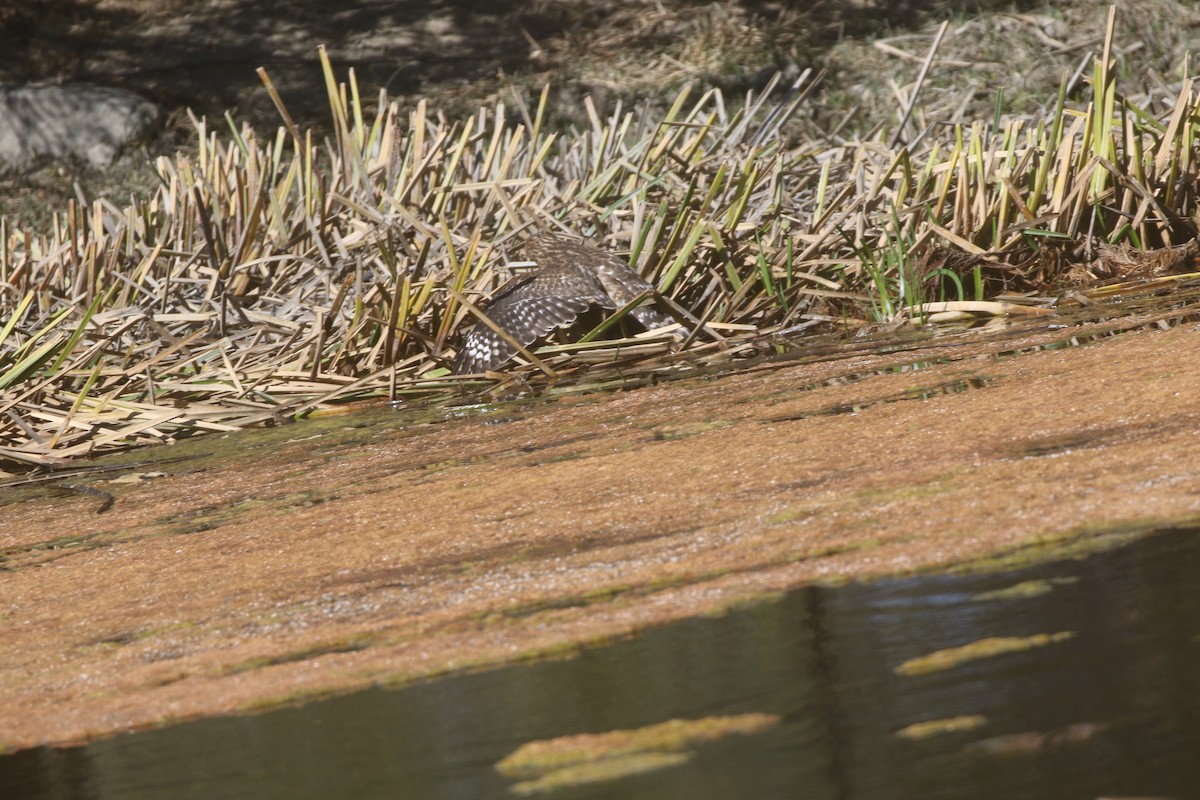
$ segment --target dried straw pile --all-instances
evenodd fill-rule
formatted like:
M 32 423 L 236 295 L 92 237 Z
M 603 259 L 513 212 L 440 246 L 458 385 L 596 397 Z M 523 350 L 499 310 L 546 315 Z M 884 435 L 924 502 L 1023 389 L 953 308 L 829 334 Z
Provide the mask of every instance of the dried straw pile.
M 1150 249 L 1187 243 L 1196 238 L 1197 91 L 1186 80 L 1166 111 L 1118 93 L 1109 39 L 1093 70 L 1093 102 L 1070 109 L 1062 92 L 1050 118 L 932 129 L 908 147 L 891 146 L 884 137 L 837 146 L 787 139 L 784 125 L 812 85 L 808 78 L 743 99 L 683 91 L 662 119 L 618 109 L 605 117 L 589 105 L 590 128 L 560 136 L 543 128 L 547 94 L 536 107 L 496 105 L 462 121 L 432 115 L 424 102 L 404 112 L 381 97 L 377 112 L 367 113 L 353 80 L 339 86 L 325 61 L 335 139 L 319 144 L 287 119 L 272 141 L 259 141 L 247 130 L 221 136 L 197 120 L 198 156 L 159 160 L 161 188 L 120 208 L 107 200 L 67 208 L 49 232 L 20 231 L 0 220 L 0 468 L 51 467 L 96 450 L 269 422 L 333 403 L 372 396 L 441 402 L 490 385 L 484 378 L 447 378 L 445 368 L 461 327 L 474 321 L 459 299 L 484 297 L 503 279 L 503 257 L 529 226 L 575 230 L 629 256 L 665 297 L 708 324 L 680 355 L 670 353 L 671 339 L 596 341 L 548 348 L 541 356 L 560 382 L 601 385 L 635 366 L 644 371 L 674 369 L 680 362 L 726 358 L 752 338 L 824 325 L 852 325 L 902 318 L 930 301 L 978 301 L 1037 291 L 1093 265 L 1093 249 L 1104 244 Z M 531 368 L 516 371 L 534 384 L 551 378 Z

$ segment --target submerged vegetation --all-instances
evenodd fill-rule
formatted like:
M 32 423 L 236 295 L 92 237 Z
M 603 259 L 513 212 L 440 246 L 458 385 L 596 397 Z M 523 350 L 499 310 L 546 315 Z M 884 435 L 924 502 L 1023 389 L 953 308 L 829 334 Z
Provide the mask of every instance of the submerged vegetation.
M 585 106 L 589 125 L 566 133 L 548 128 L 548 91 L 528 103 L 519 93 L 463 119 L 446 119 L 423 100 L 410 108 L 361 97 L 352 71 L 343 84 L 323 56 L 334 133 L 325 142 L 293 123 L 266 73 L 263 80 L 284 120 L 273 139 L 229 121 L 227 132 L 195 119 L 197 150 L 157 161 L 160 188 L 121 207 L 108 200 L 70 204 L 47 230 L 26 230 L 0 218 L 0 463 L 8 471 L 49 466 L 102 449 L 276 422 L 354 399 L 451 402 L 490 389 L 497 380 L 535 391 L 552 383 L 600 386 L 619 381 L 631 369 L 652 372 L 733 358 L 744 345 L 821 329 L 847 329 L 947 315 L 1013 313 L 1073 296 L 1092 283 L 1187 271 L 1196 259 L 1198 92 L 1189 78 L 1154 96 L 1128 97 L 1117 88 L 1112 10 L 1105 41 L 1091 68 L 1089 99 L 1075 101 L 1067 75 L 1045 118 L 1000 118 L 948 126 L 932 122 L 906 146 L 888 131 L 840 145 L 801 136 L 788 124 L 821 77 L 809 72 L 741 96 L 683 88 L 666 111 Z M 668 335 L 552 344 L 504 377 L 448 376 L 447 366 L 472 311 L 505 277 L 503 262 L 520 258 L 519 243 L 533 230 L 569 230 L 628 257 L 693 333 L 681 343 Z
M 764 733 L 780 723 L 780 717 L 772 714 L 750 713 L 732 716 L 718 716 L 692 720 L 676 719 L 631 730 L 617 730 L 528 742 L 497 763 L 495 769 L 507 777 L 525 779 L 509 787 L 512 793 L 521 796 L 549 793 L 567 787 L 609 781 L 635 774 L 678 765 L 690 759 L 701 746 L 731 737 Z

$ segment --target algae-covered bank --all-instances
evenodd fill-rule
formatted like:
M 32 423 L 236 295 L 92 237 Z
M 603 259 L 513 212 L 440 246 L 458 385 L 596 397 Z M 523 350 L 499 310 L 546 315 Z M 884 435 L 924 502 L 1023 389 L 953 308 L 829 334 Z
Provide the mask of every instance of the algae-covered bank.
M 0 652 L 0 738 L 5 749 L 74 742 L 211 715 L 247 712 L 363 688 L 531 658 L 560 656 L 679 618 L 715 613 L 813 582 L 892 575 L 994 557 L 998 569 L 1036 559 L 1042 545 L 1087 551 L 1096 532 L 1164 527 L 1200 518 L 1199 375 L 1193 363 L 1200 326 L 1175 310 L 1173 328 L 1150 315 L 1071 327 L 1041 324 L 996 335 L 966 332 L 839 358 L 769 361 L 724 377 L 701 376 L 623 392 L 583 395 L 414 419 L 383 408 L 123 453 L 55 486 L 9 487 L 0 521 L 0 620 L 6 645 Z

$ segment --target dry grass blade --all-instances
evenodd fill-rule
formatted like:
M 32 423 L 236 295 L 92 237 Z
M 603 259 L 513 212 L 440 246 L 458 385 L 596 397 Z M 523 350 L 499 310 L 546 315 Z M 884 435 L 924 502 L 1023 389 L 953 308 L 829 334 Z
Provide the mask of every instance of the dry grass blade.
M 499 104 L 447 121 L 419 102 L 406 113 L 384 98 L 370 111 L 350 74 L 342 84 L 322 53 L 334 134 L 323 145 L 293 123 L 266 73 L 262 81 L 279 107 L 285 127 L 264 141 L 247 127 L 223 135 L 196 119 L 196 154 L 157 161 L 160 189 L 127 205 L 71 203 L 47 231 L 20 230 L 0 219 L 0 465 L 55 466 L 66 456 L 242 426 L 368 397 L 444 403 L 480 380 L 444 380 L 446 359 L 497 284 L 496 267 L 532 228 L 571 230 L 630 257 L 678 321 L 692 330 L 681 355 L 663 340 L 595 340 L 523 354 L 533 366 L 517 370 L 538 391 L 627 380 L 636 382 L 683 361 L 699 366 L 728 362 L 754 350 L 753 339 L 779 331 L 832 329 L 933 313 L 1030 313 L 1012 308 L 957 305 L 1023 292 L 1078 291 L 1089 282 L 1131 277 L 1095 254 L 1105 245 L 1147 250 L 1180 246 L 1197 237 L 1196 165 L 1200 108 L 1193 81 L 1181 81 L 1169 112 L 1118 91 L 1113 20 L 1092 72 L 1093 100 L 1071 108 L 1065 81 L 1048 120 L 1009 119 L 934 128 L 898 152 L 882 130 L 869 141 L 792 140 L 782 130 L 815 83 L 802 75 L 778 101 L 768 88 L 739 98 L 683 88 L 665 113 L 588 106 L 584 131 L 549 132 L 546 91 L 536 104 Z M 1174 271 L 1195 271 L 1194 259 L 1182 258 Z

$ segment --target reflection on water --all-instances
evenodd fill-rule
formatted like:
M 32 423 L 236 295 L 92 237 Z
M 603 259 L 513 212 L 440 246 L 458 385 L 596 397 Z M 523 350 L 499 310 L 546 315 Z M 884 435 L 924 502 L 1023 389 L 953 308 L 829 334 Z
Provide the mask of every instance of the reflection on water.
M 98 742 L 86 748 L 27 750 L 0 759 L 0 798 L 499 798 L 513 785 L 494 765 L 527 741 L 580 733 L 639 728 L 670 720 L 761 713 L 782 718 L 764 731 L 703 744 L 690 760 L 606 782 L 557 789 L 552 798 L 991 798 L 1200 797 L 1200 531 L 1176 531 L 1147 538 L 1116 551 L 1000 575 L 919 578 L 798 591 L 781 600 L 713 619 L 687 620 L 574 658 L 444 679 L 393 691 L 377 690 L 252 717 L 212 719 Z M 964 654 L 960 647 L 989 638 L 1042 643 L 948 661 L 946 668 L 913 672 L 896 668 L 940 650 Z

